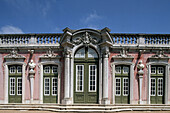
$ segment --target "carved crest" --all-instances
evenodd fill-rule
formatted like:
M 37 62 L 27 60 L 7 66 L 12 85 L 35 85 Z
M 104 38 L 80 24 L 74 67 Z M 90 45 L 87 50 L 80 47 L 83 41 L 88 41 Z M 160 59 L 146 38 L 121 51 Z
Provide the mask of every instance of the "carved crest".
M 128 54 L 127 50 L 124 48 L 121 49 L 123 50 L 119 52 L 121 53 L 113 57 L 114 58 L 133 58 L 133 56 L 129 55 Z
M 91 37 L 89 33 L 87 31 L 86 33 L 81 36 L 83 37 L 79 37 L 74 40 L 73 39 L 73 43 L 77 44 L 77 45 L 81 43 L 85 44 L 87 47 L 90 43 L 95 44 L 99 43 L 98 42 L 97 39 Z
M 7 55 L 3 58 L 15 58 L 13 59 L 22 58 L 26 58 L 23 56 L 18 54 L 16 50 L 14 48 L 9 52 L 11 53 Z
M 54 53 L 55 52 L 51 50 L 53 49 L 49 48 L 46 53 L 45 55 L 40 56 L 40 58 L 54 58 L 61 57 L 59 55 L 55 55 Z
M 168 58 L 168 56 L 164 54 L 164 51 L 162 50 L 158 50 L 160 51 L 156 51 L 158 52 L 154 55 L 149 58 Z

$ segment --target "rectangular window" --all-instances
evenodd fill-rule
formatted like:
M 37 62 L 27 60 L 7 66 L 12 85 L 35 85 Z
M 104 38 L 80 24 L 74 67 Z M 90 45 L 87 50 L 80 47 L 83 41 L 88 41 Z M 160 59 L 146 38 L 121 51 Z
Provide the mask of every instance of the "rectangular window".
M 116 66 L 115 71 L 117 73 L 121 73 L 121 66 Z
M 97 70 L 97 66 L 95 65 L 89 65 L 89 91 L 91 92 L 95 92 L 96 90 L 96 80 Z
M 115 93 L 116 96 L 120 96 L 121 94 L 121 78 L 116 78 L 115 81 L 116 90 Z
M 50 95 L 50 78 L 44 78 L 44 95 Z
M 16 67 L 15 66 L 11 66 L 10 69 L 10 73 L 15 73 L 16 71 Z
M 125 66 L 123 66 L 123 73 L 129 73 L 129 67 Z
M 10 78 L 10 95 L 15 95 L 15 78 Z
M 52 80 L 52 95 L 57 95 L 57 91 L 58 85 L 57 77 L 53 77 Z
M 50 66 L 45 66 L 44 69 L 44 73 L 50 73 Z
M 156 92 L 155 94 L 156 90 L 156 82 L 155 78 L 151 78 L 151 93 L 150 91 L 151 95 L 151 96 L 155 96 Z
M 57 75 L 58 71 L 58 67 L 56 66 L 52 66 L 52 73 L 56 73 Z
M 127 78 L 123 78 L 123 96 L 128 96 L 129 92 L 129 79 Z
M 151 67 L 151 74 L 156 74 L 156 67 Z
M 83 90 L 84 84 L 84 65 L 76 65 L 76 92 L 83 92 L 84 88 Z
M 163 78 L 158 78 L 158 79 L 157 83 L 158 82 L 157 86 L 157 90 L 158 96 L 163 96 Z
M 21 66 L 17 66 L 17 73 L 22 73 L 22 67 Z
M 23 78 L 19 77 L 17 79 L 17 95 L 22 95 L 22 79 Z
M 163 74 L 164 72 L 164 68 L 162 67 L 158 67 L 158 74 Z

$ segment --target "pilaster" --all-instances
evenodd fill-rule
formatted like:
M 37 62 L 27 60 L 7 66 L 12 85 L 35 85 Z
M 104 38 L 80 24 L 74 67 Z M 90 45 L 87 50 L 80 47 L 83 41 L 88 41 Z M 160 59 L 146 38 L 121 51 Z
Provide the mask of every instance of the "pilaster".
M 104 47 L 103 50 L 103 93 L 102 104 L 110 104 L 110 101 L 108 97 L 108 67 L 109 69 L 108 63 L 109 51 L 109 47 Z

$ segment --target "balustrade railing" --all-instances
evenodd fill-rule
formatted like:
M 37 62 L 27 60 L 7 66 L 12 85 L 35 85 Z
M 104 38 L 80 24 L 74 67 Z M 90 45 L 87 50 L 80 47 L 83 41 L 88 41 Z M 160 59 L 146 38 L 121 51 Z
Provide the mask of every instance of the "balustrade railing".
M 56 46 L 60 46 L 59 41 L 60 43 L 60 38 L 62 34 L 1 34 L 0 37 L 0 47 L 4 47 L 21 46 Z M 111 33 L 111 36 L 113 40 L 113 46 L 138 46 L 155 47 L 170 47 L 170 35 L 168 34 L 117 34 Z
M 5 44 L 11 45 L 16 44 L 29 44 L 30 38 L 30 36 L 14 35 L 13 36 L 3 35 L 5 36 L 1 36 L 0 40 L 0 44 L 4 45 L 2 44 L 6 45 Z
M 139 46 L 154 47 L 170 47 L 170 35 L 168 34 L 164 34 L 166 35 L 162 34 L 161 35 L 159 34 L 111 34 L 113 41 L 113 46 Z
M 54 35 L 38 35 L 36 36 L 37 44 L 59 44 L 60 39 L 60 35 L 52 34 Z
M 136 45 L 138 42 L 138 36 L 136 35 L 123 35 L 119 34 L 115 34 L 113 35 L 112 36 L 113 40 L 113 44 L 120 45 L 120 44 L 125 45 Z
M 162 35 L 154 35 L 156 36 L 151 35 L 153 36 L 147 35 L 143 37 L 145 38 L 145 44 L 152 45 L 169 45 L 170 43 L 170 36 Z
M 63 34 L 2 34 L 4 35 L 0 35 L 0 46 L 3 46 L 1 47 L 6 46 L 4 47 L 13 46 L 30 46 L 28 45 L 33 46 L 41 46 L 48 45 L 59 46 L 60 36 Z

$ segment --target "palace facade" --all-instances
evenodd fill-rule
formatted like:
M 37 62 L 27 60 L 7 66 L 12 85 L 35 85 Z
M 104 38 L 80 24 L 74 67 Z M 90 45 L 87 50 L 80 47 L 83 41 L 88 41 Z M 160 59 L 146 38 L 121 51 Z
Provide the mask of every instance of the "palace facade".
M 170 61 L 170 34 L 127 34 L 111 33 L 107 27 L 101 30 L 87 29 L 73 30 L 66 28 L 63 33 L 49 34 L 0 34 L 0 104 L 18 103 L 27 104 L 40 104 L 51 103 L 71 105 L 74 104 L 103 104 L 107 105 L 126 104 L 170 104 L 170 75 L 169 71 Z

